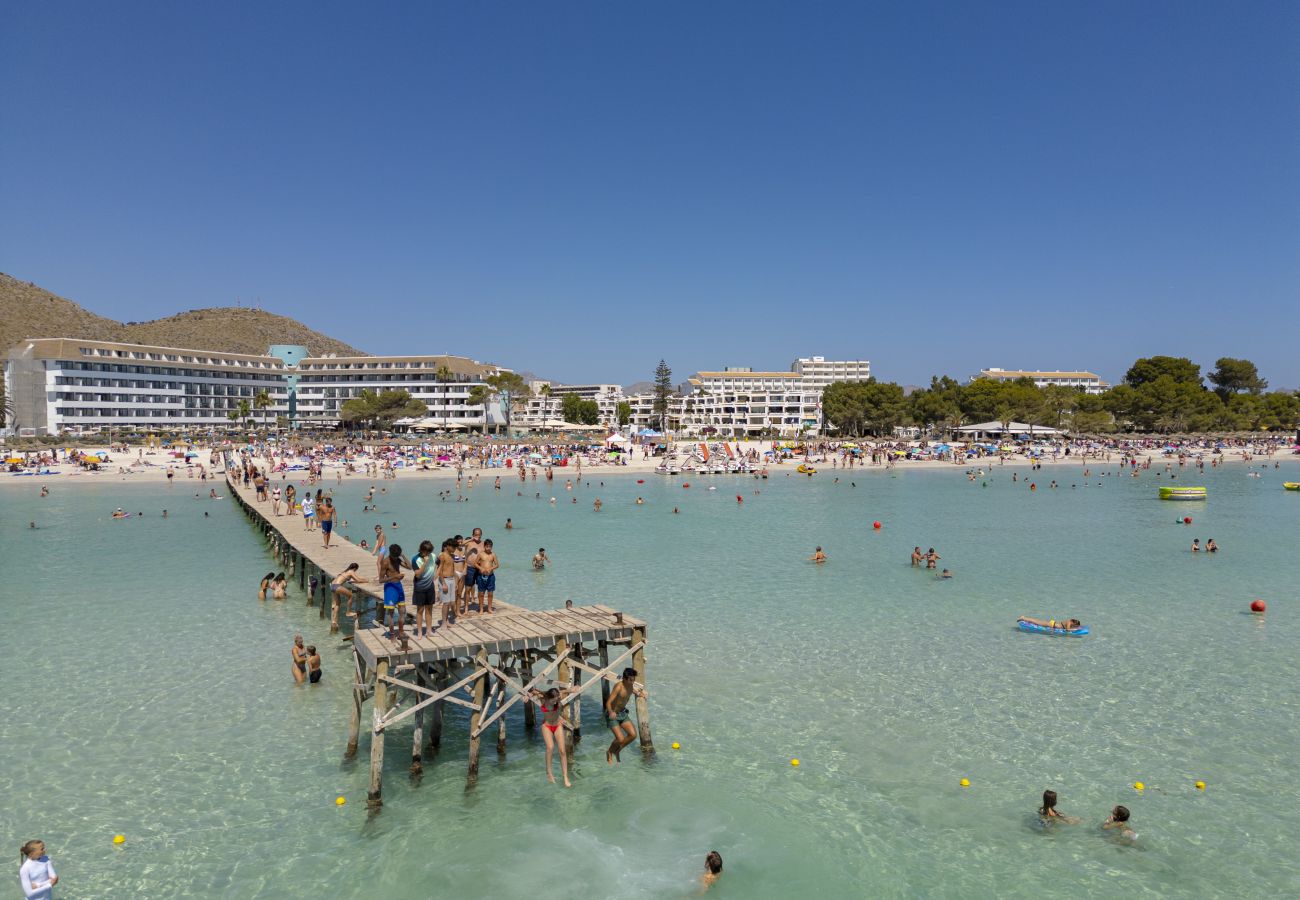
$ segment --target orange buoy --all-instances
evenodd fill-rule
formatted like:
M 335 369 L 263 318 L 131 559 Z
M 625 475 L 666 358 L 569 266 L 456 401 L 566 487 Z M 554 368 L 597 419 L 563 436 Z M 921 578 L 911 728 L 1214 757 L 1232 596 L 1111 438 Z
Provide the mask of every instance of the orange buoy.
M 873 522 L 873 530 L 880 530 L 882 527 L 882 523 L 878 520 Z
M 1255 599 L 1250 605 L 1250 610 L 1254 613 L 1261 614 L 1265 612 L 1267 608 L 1266 603 L 1261 599 Z
M 685 489 L 690 487 L 690 485 L 689 483 L 685 483 L 681 486 Z

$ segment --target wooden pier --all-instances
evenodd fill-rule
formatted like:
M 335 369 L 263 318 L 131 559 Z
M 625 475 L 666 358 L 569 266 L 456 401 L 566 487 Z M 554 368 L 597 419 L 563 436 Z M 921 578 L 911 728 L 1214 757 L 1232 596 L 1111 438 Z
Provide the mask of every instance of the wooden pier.
M 535 729 L 535 708 L 528 695 L 548 681 L 571 687 L 564 704 L 573 729 L 563 729 L 570 752 L 581 739 L 582 697 L 599 683 L 602 706 L 623 668 L 636 669 L 638 690 L 634 703 L 642 753 L 654 754 L 645 691 L 646 623 L 604 605 L 574 606 L 570 600 L 562 610 L 535 611 L 494 600 L 494 613 L 465 616 L 449 627 L 442 622 L 429 637 L 384 638 L 382 629 L 356 627 L 353 638 L 353 702 L 350 712 L 345 758 L 352 759 L 358 750 L 366 700 L 373 700 L 370 722 L 370 777 L 368 803 L 376 811 L 382 804 L 382 774 L 386 733 L 401 722 L 413 724 L 411 775 L 421 775 L 426 748 L 440 747 L 445 703 L 469 709 L 468 788 L 477 784 L 481 737 L 496 725 L 496 753 L 506 753 L 506 714 L 515 707 L 528 731 Z M 315 575 L 322 619 L 332 601 L 330 581 L 355 561 L 369 583 L 348 587 L 378 601 L 383 593 L 375 578 L 378 563 L 369 552 L 335 535 L 327 551 L 320 532 L 307 530 L 300 514 L 271 515 L 271 501 L 257 501 L 255 487 L 242 485 L 238 458 L 227 457 L 227 481 L 233 498 L 265 535 L 272 551 L 295 574 L 304 590 Z M 403 582 L 409 599 L 414 592 L 409 572 Z M 308 605 L 315 604 L 315 593 L 308 592 Z M 268 491 L 277 483 L 268 478 Z

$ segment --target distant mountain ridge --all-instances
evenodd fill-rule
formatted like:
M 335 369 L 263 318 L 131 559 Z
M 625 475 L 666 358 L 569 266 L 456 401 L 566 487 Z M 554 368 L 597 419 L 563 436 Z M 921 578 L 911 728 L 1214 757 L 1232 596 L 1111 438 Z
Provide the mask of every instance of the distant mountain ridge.
M 154 321 L 122 323 L 90 312 L 78 304 L 30 283 L 0 272 L 0 357 L 24 339 L 66 337 L 260 355 L 272 344 L 294 344 L 306 346 L 312 355 L 365 356 L 369 355 L 349 345 L 314 330 L 293 319 L 257 309 L 221 307 L 192 310 Z

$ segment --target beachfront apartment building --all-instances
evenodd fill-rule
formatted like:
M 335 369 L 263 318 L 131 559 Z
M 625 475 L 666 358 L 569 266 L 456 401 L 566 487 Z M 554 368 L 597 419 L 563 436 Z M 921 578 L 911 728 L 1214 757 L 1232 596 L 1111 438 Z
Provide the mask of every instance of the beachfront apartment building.
M 600 424 L 618 426 L 617 405 L 626 399 L 621 386 L 616 384 L 566 384 L 540 380 L 529 382 L 531 395 L 522 408 L 512 416 L 512 426 L 536 430 L 558 427 L 563 421 L 562 409 L 563 399 L 566 395 L 575 395 L 584 400 L 591 400 L 597 403 Z
M 1090 394 L 1101 394 L 1111 386 L 1096 374 L 1086 371 L 1045 371 L 1011 370 L 999 368 L 985 368 L 970 380 L 985 379 L 997 381 L 1012 381 L 1027 377 L 1039 388 L 1051 385 L 1079 389 Z
M 791 371 L 802 376 L 806 387 L 821 389 L 832 383 L 853 382 L 867 382 L 870 378 L 870 362 L 866 360 L 828 360 L 820 356 L 796 359 L 791 366 Z
M 116 429 L 153 430 L 230 426 L 229 412 L 238 410 L 242 400 L 251 408 L 264 390 L 272 403 L 264 410 L 252 410 L 252 417 L 274 420 L 289 412 L 288 391 L 284 362 L 276 357 L 62 338 L 27 339 L 9 351 L 4 365 L 6 404 L 12 415 L 6 425 L 27 436 Z
M 296 424 L 305 427 L 334 427 L 339 423 L 342 404 L 368 390 L 377 393 L 392 390 L 404 390 L 428 407 L 429 412 L 421 424 L 429 430 L 449 430 L 496 429 L 504 426 L 505 418 L 499 402 L 476 405 L 469 403 L 469 393 L 488 376 L 508 370 L 464 357 L 442 355 L 436 356 L 320 357 L 302 359 L 296 367 Z
M 365 390 L 401 389 L 427 404 L 431 426 L 454 430 L 501 427 L 505 419 L 499 403 L 469 405 L 468 392 L 500 367 L 457 356 L 309 357 L 307 347 L 275 344 L 265 356 L 63 338 L 27 339 L 9 351 L 4 362 L 7 426 L 23 436 L 120 430 L 143 431 L 210 430 L 230 427 L 242 401 L 250 407 L 249 420 L 271 424 L 286 418 L 293 427 L 338 425 L 341 403 Z M 270 403 L 262 410 L 254 405 L 264 390 Z

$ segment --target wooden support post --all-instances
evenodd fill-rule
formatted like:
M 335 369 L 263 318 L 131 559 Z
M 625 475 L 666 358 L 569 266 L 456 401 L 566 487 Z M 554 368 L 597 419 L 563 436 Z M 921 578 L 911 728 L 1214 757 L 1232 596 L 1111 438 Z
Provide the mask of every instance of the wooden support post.
M 650 727 L 650 719 L 648 711 L 648 703 L 646 698 L 643 694 L 635 696 L 635 708 L 642 752 L 646 755 L 654 755 L 654 750 Z M 633 666 L 637 672 L 637 679 L 643 686 L 647 686 L 645 663 L 645 651 L 643 646 L 634 653 L 632 658 Z M 634 644 L 644 642 L 646 638 L 645 627 L 632 629 L 632 640 Z
M 581 696 L 571 705 L 572 741 L 574 745 L 580 743 L 582 735 L 581 728 Z M 573 690 L 579 690 L 582 670 L 575 666 L 572 675 Z M 583 649 L 581 643 L 574 649 L 579 659 L 583 657 Z
M 470 732 L 468 772 L 467 777 L 467 789 L 474 787 L 477 781 L 479 766 L 480 737 L 476 735 L 478 727 L 487 698 L 490 679 L 486 675 L 474 681 L 474 702 L 478 708 L 472 712 L 469 725 Z M 488 661 L 486 650 L 480 647 L 473 663 L 479 668 L 485 669 Z
M 353 691 L 353 705 L 350 714 L 348 740 L 345 752 L 345 760 L 354 758 L 357 750 L 362 707 L 364 700 L 364 683 L 359 654 L 353 653 L 355 673 Z
M 305 559 L 301 559 L 301 554 L 299 554 L 302 564 L 299 568 L 299 573 L 300 589 L 305 589 L 306 585 L 307 571 L 308 567 L 306 563 Z
M 370 782 L 367 804 L 371 810 L 378 810 L 382 805 L 382 774 L 385 734 L 382 730 L 372 729 L 371 745 Z M 377 660 L 374 709 L 377 714 L 388 709 L 388 686 L 384 678 L 388 675 L 389 663 L 385 657 Z
M 504 758 L 506 754 L 507 720 L 507 716 L 503 715 L 498 719 L 498 732 L 496 748 L 499 757 Z M 506 680 L 498 678 L 500 697 L 499 703 L 504 702 L 506 693 Z
M 603 670 L 608 668 L 609 664 L 609 654 L 607 642 L 601 641 L 599 644 L 599 667 Z M 602 715 L 607 706 L 611 688 L 607 679 L 603 678 L 601 680 L 602 706 Z
M 557 677 L 560 685 L 569 685 L 572 680 L 572 668 L 568 662 L 569 654 L 569 649 L 566 638 L 562 636 L 557 638 L 555 648 L 556 659 L 561 660 L 558 669 Z M 566 753 L 572 757 L 574 741 L 572 730 L 565 728 L 560 730 L 564 737 Z
M 524 704 L 524 723 L 526 731 L 530 733 L 534 732 L 536 727 L 536 704 L 530 700 L 526 700 Z M 520 683 L 526 685 L 532 680 L 532 660 L 526 649 L 521 655 L 520 662 Z
M 430 746 L 436 750 L 440 745 L 443 720 L 443 707 L 445 703 L 441 700 L 436 700 L 432 707 L 432 720 L 430 726 Z M 438 691 L 444 690 L 450 682 L 450 678 L 445 669 L 440 665 L 435 663 L 434 689 Z
M 416 777 L 422 775 L 422 749 L 424 718 L 424 709 L 418 708 L 414 715 L 414 727 L 412 747 L 412 758 L 410 770 L 411 776 Z M 417 684 L 425 685 L 426 683 L 423 666 L 418 666 L 414 674 Z

